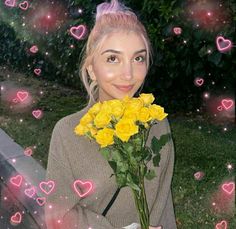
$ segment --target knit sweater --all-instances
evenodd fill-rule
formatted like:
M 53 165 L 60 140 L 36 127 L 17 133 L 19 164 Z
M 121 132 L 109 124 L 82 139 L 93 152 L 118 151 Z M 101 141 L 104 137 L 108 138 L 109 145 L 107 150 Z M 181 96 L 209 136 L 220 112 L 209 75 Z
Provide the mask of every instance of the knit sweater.
M 89 107 L 86 107 L 80 111 L 65 117 L 58 121 L 53 129 L 49 151 L 46 179 L 47 181 L 51 180 L 55 182 L 55 187 L 50 194 L 46 195 L 45 216 L 47 227 L 49 229 L 71 229 L 75 228 L 82 229 L 120 229 L 135 222 L 139 224 L 139 220 L 132 192 L 129 187 L 122 187 L 114 203 L 107 213 L 105 217 L 102 214 L 118 187 L 116 183 L 115 176 L 110 175 L 114 173 L 107 161 L 99 151 L 100 146 L 95 140 L 91 140 L 85 136 L 79 136 L 74 134 L 74 129 L 84 114 L 88 111 Z M 147 165 L 149 169 L 154 169 L 157 176 L 153 179 L 144 182 L 150 214 L 150 225 L 154 227 L 162 225 L 164 229 L 176 229 L 175 219 L 171 191 L 171 184 L 174 162 L 174 146 L 171 137 L 168 142 L 162 149 L 160 162 L 158 167 L 154 167 L 151 160 Z M 151 141 L 154 135 L 158 138 L 162 135 L 170 132 L 169 124 L 167 118 L 152 126 L 150 130 L 146 145 L 150 147 Z M 74 181 L 78 179 L 84 182 L 91 181 L 93 185 L 93 189 L 86 197 L 80 197 L 76 191 L 72 188 Z

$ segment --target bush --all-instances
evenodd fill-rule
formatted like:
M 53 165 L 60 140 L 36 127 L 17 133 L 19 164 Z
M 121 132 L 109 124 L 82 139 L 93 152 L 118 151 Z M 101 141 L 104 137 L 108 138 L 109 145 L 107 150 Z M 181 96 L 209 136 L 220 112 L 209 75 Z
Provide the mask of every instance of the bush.
M 199 16 L 194 18 L 189 12 L 195 1 L 167 0 L 146 0 L 142 1 L 132 0 L 127 0 L 123 3 L 135 11 L 140 19 L 146 27 L 152 43 L 154 51 L 154 62 L 150 69 L 143 91 L 147 92 L 154 93 L 158 99 L 158 103 L 164 105 L 168 111 L 192 111 L 201 106 L 202 104 L 201 94 L 205 91 L 223 90 L 223 85 L 230 93 L 234 88 L 236 76 L 233 68 L 236 60 L 234 50 L 225 53 L 221 53 L 217 50 L 215 42 L 216 36 L 220 35 L 232 40 L 235 36 L 234 25 L 236 18 L 233 16 L 236 10 L 236 3 L 232 0 L 222 5 L 221 11 L 218 10 L 219 6 L 212 2 L 210 6 L 202 3 L 201 7 L 195 8 L 194 13 Z M 84 90 L 79 79 L 79 64 L 81 51 L 86 42 L 86 39 L 79 41 L 72 37 L 69 32 L 69 28 L 74 25 L 85 24 L 89 30 L 93 26 L 96 9 L 96 5 L 103 1 L 94 1 L 92 2 L 77 0 L 67 2 L 62 1 L 57 1 L 57 5 L 67 9 L 68 16 L 62 25 L 58 30 L 51 32 L 47 35 L 30 30 L 18 29 L 23 21 L 23 12 L 19 9 L 6 7 L 2 1 L 1 5 L 3 22 L 0 25 L 1 39 L 0 49 L 1 53 L 0 57 L 1 63 L 9 65 L 19 71 L 22 71 L 28 75 L 33 75 L 33 68 L 41 68 L 42 72 L 41 77 L 51 80 L 59 82 L 65 85 Z M 206 81 L 202 87 L 196 87 L 193 82 L 196 77 L 201 77 Z M 28 50 L 33 44 L 38 44 L 40 51 L 36 54 L 31 54 Z M 29 11 L 36 12 L 40 6 L 40 1 L 33 3 Z M 174 35 L 173 28 L 177 26 L 181 27 L 182 31 L 181 35 Z M 11 17 L 15 23 L 13 27 L 10 21 L 5 18 Z M 213 16 L 209 17 L 206 15 L 208 8 Z M 80 7 L 83 11 L 81 14 L 77 12 Z M 217 23 L 215 22 L 218 17 L 220 21 Z M 44 55 L 47 51 L 49 55 Z M 221 24 L 224 19 L 225 23 Z M 214 81 L 214 85 L 210 82 Z

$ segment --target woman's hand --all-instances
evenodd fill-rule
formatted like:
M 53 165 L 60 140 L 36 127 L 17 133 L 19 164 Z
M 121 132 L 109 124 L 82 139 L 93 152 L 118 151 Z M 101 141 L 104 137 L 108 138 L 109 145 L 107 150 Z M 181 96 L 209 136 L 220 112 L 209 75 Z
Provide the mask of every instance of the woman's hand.
M 162 226 L 155 227 L 149 226 L 149 229 L 162 229 Z

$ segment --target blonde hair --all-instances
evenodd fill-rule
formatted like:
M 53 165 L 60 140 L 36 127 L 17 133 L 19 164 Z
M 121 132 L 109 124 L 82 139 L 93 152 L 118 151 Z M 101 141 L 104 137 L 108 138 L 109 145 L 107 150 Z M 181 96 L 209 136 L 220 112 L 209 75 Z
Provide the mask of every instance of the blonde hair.
M 94 26 L 91 31 L 89 36 L 87 42 L 83 48 L 82 53 L 82 60 L 80 64 L 80 77 L 88 93 L 87 98 L 89 100 L 86 108 L 92 105 L 98 101 L 98 88 L 97 81 L 91 80 L 89 75 L 87 71 L 87 68 L 93 61 L 94 54 L 99 51 L 103 42 L 110 34 L 114 32 L 125 31 L 129 32 L 130 31 L 135 32 L 140 35 L 143 40 L 147 50 L 147 71 L 149 68 L 149 58 L 152 61 L 153 50 L 145 28 L 142 23 L 138 20 L 137 16 L 129 8 L 118 2 L 118 0 L 111 0 L 111 4 L 106 2 L 102 3 L 97 6 L 97 11 L 95 17 L 96 21 Z M 139 94 L 143 87 L 143 83 L 139 92 Z

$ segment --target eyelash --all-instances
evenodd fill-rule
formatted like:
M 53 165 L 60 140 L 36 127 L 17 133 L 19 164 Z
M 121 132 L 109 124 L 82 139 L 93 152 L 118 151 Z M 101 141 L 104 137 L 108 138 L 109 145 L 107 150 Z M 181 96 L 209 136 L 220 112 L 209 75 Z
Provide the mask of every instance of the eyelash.
M 108 61 L 110 58 L 115 57 L 117 56 L 114 55 L 112 55 L 107 58 L 107 63 L 108 62 L 110 63 L 114 63 L 116 62 L 112 62 Z M 145 62 L 146 58 L 143 56 L 139 56 L 137 57 L 143 57 L 141 58 L 144 60 L 140 61 L 137 62 L 142 62 L 140 63 Z

